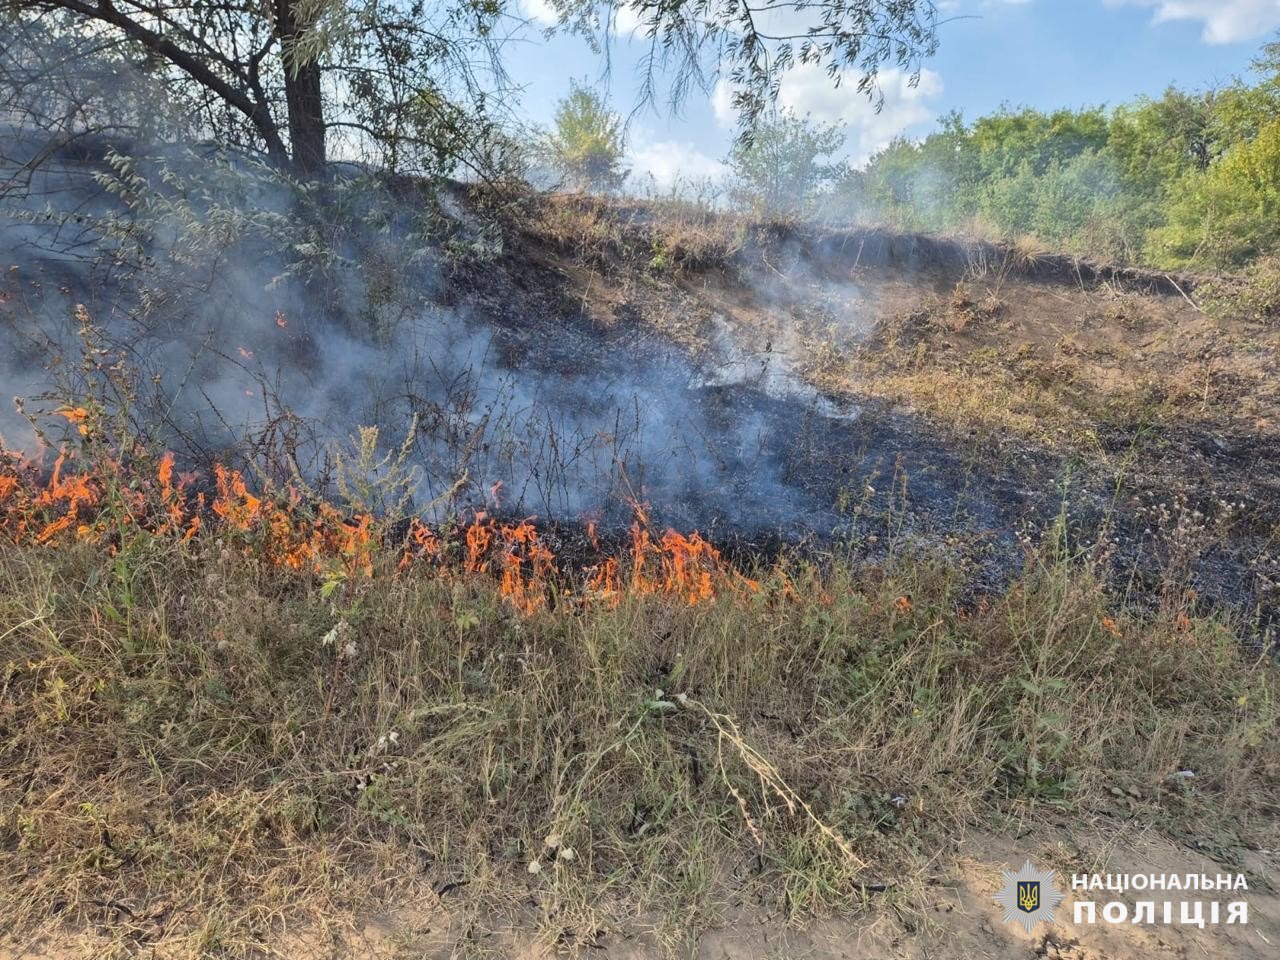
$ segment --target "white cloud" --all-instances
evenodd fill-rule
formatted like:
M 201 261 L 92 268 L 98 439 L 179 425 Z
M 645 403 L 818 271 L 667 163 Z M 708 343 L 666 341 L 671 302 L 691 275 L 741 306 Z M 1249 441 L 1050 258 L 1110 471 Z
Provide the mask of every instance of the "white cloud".
M 560 14 L 550 0 L 518 0 L 518 8 L 523 16 L 533 23 L 541 27 L 552 27 L 560 25 Z M 643 22 L 639 14 L 629 6 L 623 5 L 613 10 L 613 24 L 619 36 L 630 36 L 640 32 Z
M 857 80 L 847 75 L 838 87 L 820 65 L 803 63 L 783 76 L 777 100 L 778 106 L 821 123 L 836 123 L 846 135 L 846 148 L 852 160 L 859 164 L 913 126 L 936 119 L 937 110 L 929 101 L 944 92 L 941 76 L 933 70 L 923 69 L 917 85 L 910 84 L 910 74 L 898 67 L 881 70 L 878 80 L 880 91 L 884 98 L 882 109 L 877 113 L 874 100 L 857 91 Z M 731 102 L 732 89 L 726 81 L 720 80 L 712 93 L 712 108 L 721 126 L 732 127 L 738 120 Z
M 616 8 L 614 15 L 614 25 L 618 34 L 624 36 L 634 35 L 640 32 L 644 22 L 639 13 L 629 6 L 624 5 Z
M 661 192 L 681 183 L 692 183 L 709 179 L 718 181 L 725 177 L 728 169 L 723 162 L 709 156 L 688 141 L 664 140 L 652 140 L 639 145 L 633 143 L 628 153 L 632 184 L 642 186 L 652 177 L 652 183 Z
M 1222 44 L 1252 40 L 1280 27 L 1280 0 L 1106 0 L 1111 5 L 1137 5 L 1155 8 L 1153 22 L 1160 23 L 1181 20 L 1192 20 L 1204 22 L 1202 38 L 1209 44 Z
M 548 0 L 519 0 L 519 8 L 523 15 L 536 24 L 545 27 L 556 26 L 559 22 L 559 13 Z
M 1002 6 L 1019 6 L 1029 4 L 1033 0 L 938 0 L 938 10 L 945 16 L 952 16 L 970 9 L 990 9 Z
M 726 79 L 722 78 L 716 82 L 711 95 L 711 106 L 717 121 L 722 127 L 731 128 L 737 123 L 737 114 L 732 103 L 732 86 Z

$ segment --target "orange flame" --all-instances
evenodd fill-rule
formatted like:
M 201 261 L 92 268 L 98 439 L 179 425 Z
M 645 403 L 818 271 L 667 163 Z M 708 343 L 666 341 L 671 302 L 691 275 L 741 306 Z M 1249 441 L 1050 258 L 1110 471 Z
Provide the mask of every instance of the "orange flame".
M 187 490 L 192 477 L 178 473 L 173 452 L 160 457 L 149 474 L 139 473 L 135 465 L 147 461 L 140 453 L 123 462 L 106 458 L 89 466 L 63 451 L 43 484 L 34 463 L 0 451 L 0 534 L 17 544 L 49 546 L 69 539 L 99 543 L 114 552 L 124 523 L 132 535 L 163 537 L 183 542 L 206 536 L 217 537 L 268 565 L 323 575 L 337 563 L 351 576 L 371 577 L 389 529 L 369 514 L 346 515 L 331 504 L 305 504 L 296 489 L 253 489 L 240 471 L 216 464 L 211 495 Z M 563 583 L 555 555 L 532 518 L 504 523 L 486 511 L 477 511 L 460 533 L 444 535 L 415 517 L 399 542 L 397 570 L 405 573 L 420 565 L 443 577 L 463 575 L 495 577 L 501 597 L 523 616 L 551 610 L 555 597 L 572 597 L 572 603 L 601 602 L 615 607 L 626 593 L 671 596 L 691 606 L 710 602 L 722 595 L 758 591 L 761 586 L 732 567 L 715 546 L 697 533 L 684 534 L 669 529 L 656 537 L 646 508 L 635 504 L 628 557 L 604 556 L 594 520 L 585 530 L 600 559 L 582 569 L 580 596 Z M 784 594 L 795 590 L 784 580 Z

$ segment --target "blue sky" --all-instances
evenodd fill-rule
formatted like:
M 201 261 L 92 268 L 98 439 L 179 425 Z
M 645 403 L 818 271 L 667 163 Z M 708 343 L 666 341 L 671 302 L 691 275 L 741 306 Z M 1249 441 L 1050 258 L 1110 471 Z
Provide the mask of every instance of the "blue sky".
M 996 109 L 1004 102 L 1041 108 L 1119 103 L 1141 94 L 1157 95 L 1171 84 L 1192 88 L 1224 83 L 1248 72 L 1250 59 L 1280 28 L 1280 0 L 948 0 L 938 3 L 947 22 L 940 28 L 940 48 L 914 89 L 897 69 L 883 74 L 884 109 L 877 115 L 849 84 L 836 90 L 818 70 L 802 70 L 783 80 L 782 105 L 845 128 L 849 158 L 859 162 L 896 135 L 921 136 L 932 128 L 938 116 L 957 108 L 970 118 Z M 512 79 L 523 88 L 521 111 L 533 123 L 549 123 L 556 100 L 568 91 L 570 78 L 582 79 L 608 93 L 616 110 L 628 115 L 640 99 L 639 70 L 647 39 L 626 34 L 626 16 L 618 17 L 623 32 L 613 41 L 609 66 L 579 37 L 560 34 L 545 39 L 542 30 L 556 19 L 548 0 L 519 0 L 529 23 L 503 57 Z M 693 89 L 678 116 L 663 101 L 634 115 L 628 125 L 628 150 L 634 181 L 651 175 L 661 188 L 677 178 L 717 177 L 735 129 L 724 82 L 708 93 Z

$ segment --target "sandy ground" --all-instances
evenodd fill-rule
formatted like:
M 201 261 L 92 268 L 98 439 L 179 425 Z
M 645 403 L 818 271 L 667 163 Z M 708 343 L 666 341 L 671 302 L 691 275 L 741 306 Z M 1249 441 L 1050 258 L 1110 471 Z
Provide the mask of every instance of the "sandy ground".
M 664 943 L 640 921 L 601 932 L 594 941 L 572 948 L 545 943 L 529 925 L 507 921 L 487 923 L 452 913 L 444 904 L 372 918 L 352 930 L 282 929 L 260 956 L 296 960 L 435 960 L 478 957 L 528 960 L 573 955 L 621 960 L 673 957 L 707 960 L 1025 960 L 1044 957 L 1072 960 L 1123 960 L 1127 958 L 1221 958 L 1255 960 L 1280 956 L 1280 898 L 1274 886 L 1280 864 L 1280 851 L 1242 851 L 1239 867 L 1227 868 L 1207 858 L 1154 838 L 1081 837 L 1062 834 L 1047 842 L 1031 836 L 1016 840 L 981 835 L 963 842 L 950 866 L 926 886 L 917 910 L 897 911 L 874 907 L 856 918 L 831 917 L 797 926 L 746 914 L 683 944 Z M 1187 899 L 1245 899 L 1249 906 L 1248 925 L 1171 926 L 1097 923 L 1091 926 L 1074 924 L 1069 875 L 1071 871 L 1170 874 L 1243 872 L 1249 884 L 1248 893 L 1188 894 Z M 1053 925 L 1039 924 L 1030 935 L 1017 925 L 1006 925 L 992 898 L 1001 885 L 1001 870 L 1020 867 L 1024 859 L 1056 869 L 1058 886 L 1067 894 Z M 164 939 L 131 949 L 88 931 L 76 935 L 52 931 L 0 944 L 0 960 L 85 960 L 108 957 L 188 957 L 190 944 L 170 949 Z M 1130 907 L 1143 896 L 1123 895 Z

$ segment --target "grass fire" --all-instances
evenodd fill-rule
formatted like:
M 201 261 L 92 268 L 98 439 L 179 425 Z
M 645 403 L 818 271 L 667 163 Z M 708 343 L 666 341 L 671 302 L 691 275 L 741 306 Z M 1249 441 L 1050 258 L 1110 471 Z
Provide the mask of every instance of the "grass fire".
M 1280 19 L 1250 3 L 1025 3 L 472 2 L 37 2 L 0 4 L 0 821 L 0 960 L 534 957 L 1022 958 L 1273 957 L 1280 932 L 1280 672 L 1280 153 Z M 1102 106 L 1065 107 L 1086 75 Z M 600 76 L 569 79 L 561 63 L 599 62 Z

